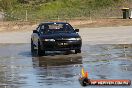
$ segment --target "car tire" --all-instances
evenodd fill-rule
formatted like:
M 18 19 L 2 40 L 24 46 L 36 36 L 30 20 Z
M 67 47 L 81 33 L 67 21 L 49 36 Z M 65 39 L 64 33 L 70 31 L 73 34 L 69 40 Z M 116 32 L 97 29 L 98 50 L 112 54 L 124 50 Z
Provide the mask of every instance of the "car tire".
M 76 51 L 75 49 L 75 54 L 80 53 L 81 53 L 81 49 L 77 49 Z
M 34 47 L 32 39 L 31 40 L 31 54 L 35 53 L 34 52 Z
M 41 48 L 40 42 L 38 42 L 38 44 L 37 55 L 40 56 L 45 55 L 45 51 L 42 51 Z

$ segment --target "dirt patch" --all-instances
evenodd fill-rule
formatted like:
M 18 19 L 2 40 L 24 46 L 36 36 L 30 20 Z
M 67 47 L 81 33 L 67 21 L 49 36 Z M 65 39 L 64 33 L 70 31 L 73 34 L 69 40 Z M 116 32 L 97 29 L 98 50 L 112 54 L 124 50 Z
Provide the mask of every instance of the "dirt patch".
M 16 22 L 12 21 L 14 22 L 0 22 L 0 32 L 6 32 L 19 31 L 29 31 L 35 29 L 37 26 L 37 24 L 32 22 Z
M 98 19 L 96 20 L 91 20 L 91 23 L 86 23 L 85 21 L 81 23 L 84 23 L 82 24 L 81 24 L 75 26 L 82 27 L 91 27 L 89 28 L 96 27 L 111 27 L 115 26 L 113 27 L 122 26 L 132 26 L 132 20 L 130 19 Z
M 80 28 L 87 27 L 91 28 L 100 27 L 111 27 L 126 26 L 132 26 L 132 19 L 125 19 L 117 18 L 119 19 L 115 18 L 111 18 L 107 19 L 98 19 L 84 20 L 85 19 L 81 20 L 69 20 L 65 21 L 68 22 L 75 27 L 82 27 Z M 61 21 L 63 21 L 62 19 Z
M 65 21 L 63 22 L 68 22 L 75 27 L 82 27 L 80 28 L 85 27 L 89 28 L 96 27 L 111 27 L 115 26 L 113 27 L 122 26 L 132 26 L 132 20 L 130 19 L 98 19 L 94 20 L 70 20 L 66 21 L 62 20 L 59 20 L 60 22 Z M 6 32 L 11 31 L 9 32 L 14 31 L 30 31 L 36 28 L 39 23 L 35 22 L 0 22 L 0 32 Z

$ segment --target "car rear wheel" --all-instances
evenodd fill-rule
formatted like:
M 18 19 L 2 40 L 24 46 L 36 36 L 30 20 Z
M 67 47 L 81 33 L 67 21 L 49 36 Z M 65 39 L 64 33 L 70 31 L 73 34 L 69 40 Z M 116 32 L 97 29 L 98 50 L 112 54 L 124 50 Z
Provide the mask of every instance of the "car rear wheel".
M 80 53 L 81 53 L 81 49 L 77 49 L 76 51 L 75 49 L 75 54 Z

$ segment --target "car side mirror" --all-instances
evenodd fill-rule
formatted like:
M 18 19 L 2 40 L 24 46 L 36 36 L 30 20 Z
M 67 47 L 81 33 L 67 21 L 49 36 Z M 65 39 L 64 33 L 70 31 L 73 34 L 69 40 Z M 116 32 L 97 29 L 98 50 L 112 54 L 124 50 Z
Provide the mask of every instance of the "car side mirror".
M 75 29 L 75 32 L 79 32 L 79 29 Z
M 33 30 L 33 33 L 38 33 L 38 31 L 37 30 Z

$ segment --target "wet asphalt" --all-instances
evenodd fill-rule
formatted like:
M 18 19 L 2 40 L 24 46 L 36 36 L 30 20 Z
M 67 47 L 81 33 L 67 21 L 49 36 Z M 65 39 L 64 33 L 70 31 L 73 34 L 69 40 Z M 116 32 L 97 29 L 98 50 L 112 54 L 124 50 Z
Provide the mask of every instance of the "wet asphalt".
M 92 79 L 128 79 L 132 80 L 132 45 L 130 44 L 108 44 L 88 45 L 83 45 L 81 54 L 74 54 L 73 50 L 71 52 L 67 54 L 66 52 L 46 52 L 46 56 L 36 57 L 37 56 L 32 56 L 30 50 L 30 44 L 28 43 L 25 43 L 21 44 L 0 44 L 0 88 L 81 88 L 83 87 L 79 84 L 78 79 L 80 76 L 81 69 L 83 66 L 87 72 L 88 70 L 89 74 L 89 78 Z M 89 86 L 85 88 L 132 88 L 132 86 Z

